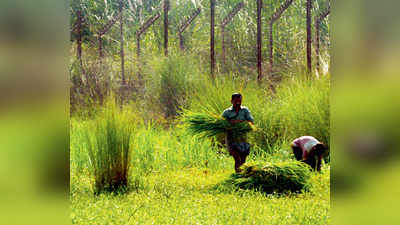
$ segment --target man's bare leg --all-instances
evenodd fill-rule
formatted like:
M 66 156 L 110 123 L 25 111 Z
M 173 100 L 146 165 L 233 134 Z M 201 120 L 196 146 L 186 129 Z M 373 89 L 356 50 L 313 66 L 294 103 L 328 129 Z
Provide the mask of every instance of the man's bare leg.
M 240 169 L 239 169 L 242 164 L 241 162 L 241 158 L 238 152 L 237 152 L 233 150 L 232 152 L 231 150 L 231 155 L 232 155 L 235 161 L 235 170 L 236 172 L 240 172 Z

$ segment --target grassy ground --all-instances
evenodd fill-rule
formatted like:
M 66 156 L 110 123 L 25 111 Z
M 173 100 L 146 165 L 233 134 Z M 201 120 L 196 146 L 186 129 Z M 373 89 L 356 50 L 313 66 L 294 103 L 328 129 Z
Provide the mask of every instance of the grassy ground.
M 294 160 L 289 144 L 291 140 L 301 135 L 312 135 L 329 145 L 329 77 L 312 80 L 299 78 L 284 80 L 274 94 L 253 82 L 245 83 L 222 78 L 216 81 L 216 88 L 210 88 L 213 84 L 193 79 L 187 74 L 197 74 L 189 72 L 175 73 L 171 66 L 174 62 L 166 62 L 166 66 L 155 72 L 161 76 L 152 78 L 153 84 L 141 100 L 127 105 L 136 122 L 130 145 L 130 172 L 128 180 L 129 192 L 122 194 L 106 194 L 94 195 L 93 182 L 93 166 L 89 156 L 85 136 L 98 137 L 89 125 L 96 121 L 93 117 L 72 116 L 70 127 L 70 180 L 71 216 L 73 224 L 311 224 L 330 224 L 330 164 L 324 164 L 322 172 L 313 174 L 311 178 L 312 187 L 309 192 L 299 194 L 273 195 L 266 195 L 253 191 L 236 190 L 232 187 L 220 186 L 234 171 L 234 159 L 227 154 L 225 149 L 219 149 L 211 139 L 203 139 L 192 135 L 176 121 L 170 118 L 164 119 L 165 107 L 170 107 L 169 101 L 176 106 L 170 113 L 182 107 L 198 112 L 210 112 L 218 115 L 229 106 L 230 95 L 234 92 L 241 91 L 244 96 L 243 104 L 249 107 L 254 117 L 257 130 L 248 135 L 249 141 L 253 146 L 247 161 L 256 163 Z M 166 93 L 158 89 L 163 83 L 169 87 Z M 173 95 L 178 89 L 180 98 Z M 89 108 L 93 113 L 97 110 Z
M 206 168 L 186 168 L 161 172 L 154 172 L 143 178 L 143 186 L 124 195 L 111 195 L 103 194 L 95 197 L 91 189 L 89 177 L 86 173 L 76 174 L 71 174 L 71 193 L 72 211 L 71 215 L 73 224 L 311 224 L 329 224 L 330 220 L 329 209 L 330 194 L 329 181 L 329 167 L 325 166 L 321 174 L 314 174 L 311 179 L 313 185 L 310 192 L 305 193 L 280 196 L 275 195 L 265 196 L 258 192 L 238 190 L 223 190 L 215 189 L 216 185 L 228 178 L 232 170 L 210 170 Z M 227 157 L 221 160 L 230 161 L 233 165 L 233 160 Z
M 309 192 L 279 196 L 275 195 L 266 196 L 256 191 L 235 190 L 231 187 L 220 186 L 234 172 L 233 168 L 234 162 L 232 157 L 224 153 L 217 153 L 217 149 L 211 145 L 210 141 L 186 135 L 183 130 L 170 131 L 154 126 L 148 126 L 137 129 L 131 161 L 132 165 L 130 177 L 129 192 L 124 194 L 101 194 L 96 197 L 93 193 L 93 178 L 89 171 L 89 164 L 87 154 L 83 148 L 81 136 L 86 122 L 71 120 L 71 179 L 70 194 L 72 211 L 71 216 L 73 224 L 311 224 L 328 224 L 330 220 L 329 208 L 330 200 L 330 165 L 324 163 L 322 173 L 314 173 L 311 178 L 312 187 Z M 248 162 L 264 162 L 293 160 L 289 150 L 288 144 L 284 144 L 275 154 L 260 154 L 257 149 L 253 149 L 248 158 Z

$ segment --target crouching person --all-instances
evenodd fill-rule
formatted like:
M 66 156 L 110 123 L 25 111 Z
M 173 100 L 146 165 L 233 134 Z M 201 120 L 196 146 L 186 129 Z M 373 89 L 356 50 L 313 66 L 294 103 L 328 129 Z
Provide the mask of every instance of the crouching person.
M 233 137 L 232 133 L 229 131 L 226 135 L 226 145 L 229 152 L 233 157 L 235 161 L 235 171 L 238 172 L 240 171 L 240 166 L 244 164 L 248 155 L 250 151 L 250 145 L 251 144 L 247 143 L 246 135 L 239 137 Z M 233 124 L 237 123 L 246 122 L 254 123 L 254 120 L 248 108 L 244 106 L 241 106 L 242 99 L 242 95 L 239 93 L 233 93 L 231 100 L 232 106 L 224 111 L 222 115 L 228 121 Z
M 293 151 L 293 153 L 295 157 L 298 161 L 302 161 L 307 164 L 314 170 L 320 171 L 321 167 L 322 158 L 324 157 L 327 152 L 327 149 L 325 145 L 317 140 L 317 139 L 311 136 L 303 136 L 296 139 L 291 143 L 291 147 Z

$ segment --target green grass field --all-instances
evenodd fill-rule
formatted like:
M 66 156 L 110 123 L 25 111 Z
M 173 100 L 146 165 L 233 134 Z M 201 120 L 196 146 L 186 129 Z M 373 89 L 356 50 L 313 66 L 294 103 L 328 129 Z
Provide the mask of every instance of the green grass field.
M 214 187 L 229 177 L 233 169 L 212 170 L 205 168 L 184 168 L 175 170 L 155 171 L 148 175 L 141 177 L 142 186 L 126 194 L 114 195 L 103 194 L 95 197 L 92 192 L 88 175 L 84 173 L 76 174 L 71 174 L 71 195 L 72 211 L 71 215 L 73 224 L 311 224 L 329 224 L 330 220 L 329 210 L 330 206 L 329 167 L 325 166 L 321 174 L 312 175 L 312 187 L 309 193 L 295 194 L 281 196 L 273 195 L 266 196 L 258 192 L 238 190 L 219 190 Z M 233 160 L 228 157 L 222 157 L 220 163 L 232 164 Z
M 312 187 L 309 192 L 297 194 L 267 195 L 251 190 L 242 190 L 220 185 L 227 180 L 234 171 L 232 157 L 225 153 L 219 153 L 210 141 L 187 135 L 184 131 L 179 129 L 175 132 L 149 126 L 137 129 L 131 161 L 132 165 L 130 176 L 129 192 L 125 193 L 93 195 L 93 179 L 90 173 L 87 153 L 83 148 L 81 136 L 85 122 L 71 120 L 71 190 L 70 194 L 72 211 L 71 215 L 73 224 L 311 224 L 328 224 L 330 220 L 329 210 L 330 206 L 330 165 L 324 163 L 322 173 L 313 173 L 311 180 Z M 272 154 L 258 154 L 256 149 L 249 154 L 248 162 L 268 162 L 293 160 L 287 143 L 282 149 Z
M 182 126 L 181 116 L 164 118 L 165 107 L 173 106 L 164 103 L 177 98 L 173 95 L 175 88 L 179 88 L 179 101 L 173 102 L 175 108 L 168 113 L 180 112 L 183 107 L 190 112 L 209 113 L 218 115 L 229 106 L 230 94 L 239 90 L 243 95 L 243 105 L 248 106 L 254 116 L 257 129 L 249 133 L 248 139 L 252 146 L 247 162 L 260 164 L 272 162 L 285 162 L 294 160 L 290 147 L 290 141 L 301 135 L 312 135 L 329 145 L 329 76 L 311 80 L 300 77 L 283 80 L 273 94 L 265 87 L 257 86 L 257 82 L 248 82 L 245 86 L 242 80 L 233 81 L 222 77 L 213 84 L 206 79 L 192 79 L 185 73 L 177 74 L 165 67 L 158 71 L 163 76 L 182 76 L 174 79 L 161 78 L 152 80 L 154 87 L 168 79 L 168 93 L 149 87 L 149 93 L 144 95 L 142 100 L 128 103 L 122 108 L 107 104 L 98 108 L 89 108 L 93 112 L 72 115 L 70 122 L 70 195 L 72 212 L 71 216 L 73 224 L 308 224 L 330 224 L 330 168 L 329 157 L 323 165 L 321 173 L 313 173 L 310 179 L 311 189 L 298 193 L 274 194 L 267 195 L 257 191 L 240 189 L 228 185 L 224 185 L 234 171 L 234 161 L 224 148 L 218 147 L 218 139 L 200 137 L 187 130 L 187 126 Z M 128 186 L 118 192 L 96 194 L 95 178 L 110 171 L 108 165 L 115 165 L 116 171 L 124 171 L 127 160 L 129 171 L 127 179 Z

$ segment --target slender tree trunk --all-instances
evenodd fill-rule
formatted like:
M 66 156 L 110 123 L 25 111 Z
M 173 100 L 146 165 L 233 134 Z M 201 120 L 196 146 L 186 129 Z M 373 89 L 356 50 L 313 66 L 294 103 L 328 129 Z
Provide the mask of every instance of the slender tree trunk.
M 80 62 L 81 66 L 82 64 L 82 39 L 81 24 L 82 20 L 81 16 L 81 12 L 79 9 L 77 12 L 77 31 L 78 35 L 77 42 L 77 57 Z
M 136 62 L 137 60 L 137 64 L 138 78 L 140 82 L 141 80 L 141 68 L 140 51 L 140 36 L 141 35 L 137 34 L 136 39 L 136 53 L 137 57 Z
M 102 44 L 103 46 L 102 41 L 102 36 L 100 35 L 99 34 L 98 39 L 99 51 L 99 55 L 100 61 L 101 61 L 103 57 Z
M 125 77 L 124 62 L 124 46 L 123 29 L 123 9 L 122 0 L 120 3 L 120 16 L 121 14 L 120 21 L 120 38 L 121 48 L 120 46 L 121 53 L 120 51 L 121 59 L 121 68 L 122 80 L 122 84 L 125 85 L 126 83 Z
M 225 31 L 224 33 L 225 27 L 223 26 L 221 26 L 221 30 L 222 42 L 222 53 L 223 65 L 226 66 L 225 51 L 225 43 L 224 45 L 225 41 L 224 42 L 225 38 L 224 40 L 225 35 Z
M 182 50 L 184 50 L 184 41 L 183 36 L 181 32 L 179 32 L 179 40 L 180 50 L 184 51 Z
M 262 58 L 261 52 L 262 48 L 262 42 L 261 35 L 262 37 L 261 30 L 261 14 L 262 4 L 262 0 L 257 0 L 257 62 L 258 78 L 257 76 L 258 81 L 261 81 L 262 77 L 262 70 L 261 66 Z
M 85 76 L 86 82 L 90 82 L 89 81 L 88 75 L 87 75 L 83 66 L 82 55 L 82 15 L 80 10 L 78 10 L 77 13 L 77 31 L 78 35 L 77 42 L 77 57 L 79 61 L 80 67 L 83 74 Z
M 137 35 L 136 38 L 136 53 L 138 60 L 140 56 L 140 35 Z
M 319 50 L 320 46 L 319 45 L 320 39 L 319 35 L 320 31 L 319 24 L 320 22 L 318 16 L 316 16 L 315 19 L 315 46 L 316 62 L 316 69 L 318 73 L 320 73 L 320 69 L 319 54 Z
M 312 21 L 311 17 L 312 1 L 312 0 L 307 0 L 306 9 L 307 19 L 306 17 L 307 41 L 307 74 L 311 75 L 312 69 L 311 49 L 312 41 L 311 25 Z
M 269 62 L 270 66 L 269 71 L 269 75 L 272 75 L 273 67 L 273 21 L 270 21 L 269 24 Z
M 168 56 L 168 16 L 169 4 L 169 0 L 164 0 L 164 52 L 165 56 Z
M 211 69 L 211 75 L 214 80 L 215 77 L 214 71 L 215 69 L 215 59 L 214 42 L 214 16 L 215 4 L 215 0 L 210 0 L 211 21 L 210 24 L 210 51 Z

